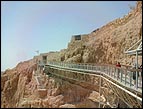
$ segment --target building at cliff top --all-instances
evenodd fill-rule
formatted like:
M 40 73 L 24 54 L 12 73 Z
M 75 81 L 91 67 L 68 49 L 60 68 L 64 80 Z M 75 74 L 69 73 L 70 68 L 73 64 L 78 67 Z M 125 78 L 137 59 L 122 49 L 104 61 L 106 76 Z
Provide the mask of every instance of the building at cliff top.
M 73 35 L 71 39 L 71 41 L 83 40 L 83 38 L 88 36 L 88 34 L 84 34 L 80 35 Z
M 38 54 L 40 55 L 34 56 L 34 58 L 33 58 L 36 63 L 39 62 L 44 62 L 46 65 L 48 60 L 53 60 L 54 61 L 56 57 L 59 57 L 57 56 L 58 52 L 56 51 L 57 52 L 53 52 L 43 53 Z

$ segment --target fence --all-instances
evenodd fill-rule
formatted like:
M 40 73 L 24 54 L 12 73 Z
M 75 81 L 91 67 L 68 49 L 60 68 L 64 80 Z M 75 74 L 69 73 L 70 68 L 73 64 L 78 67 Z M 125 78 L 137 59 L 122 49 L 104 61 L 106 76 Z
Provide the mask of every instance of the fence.
M 117 67 L 115 65 L 105 64 L 106 65 L 101 64 L 97 64 L 85 63 L 73 63 L 57 62 L 48 62 L 48 66 L 49 65 L 62 68 L 67 68 L 72 70 L 85 71 L 94 73 L 94 72 L 103 74 L 104 75 L 108 76 L 121 83 L 126 86 L 132 87 L 134 89 L 141 89 L 142 91 L 142 76 L 141 72 L 142 74 L 142 69 L 131 69 L 127 68 Z

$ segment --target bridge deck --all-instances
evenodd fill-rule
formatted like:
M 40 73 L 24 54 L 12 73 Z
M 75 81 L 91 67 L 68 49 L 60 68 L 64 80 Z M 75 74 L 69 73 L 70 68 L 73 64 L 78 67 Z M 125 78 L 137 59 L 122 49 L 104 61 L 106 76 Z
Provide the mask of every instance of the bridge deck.
M 74 72 L 82 74 L 95 75 L 95 74 L 98 75 L 108 82 L 109 82 L 109 86 L 116 92 L 117 90 L 119 97 L 121 92 L 122 98 L 124 98 L 128 103 L 128 100 L 127 99 L 129 99 L 129 104 L 132 105 L 133 103 L 135 107 L 136 103 L 140 106 L 138 107 L 142 107 L 142 103 L 141 105 L 142 99 L 142 86 L 139 86 L 142 81 L 142 79 L 137 77 L 138 83 L 134 85 L 137 87 L 134 87 L 133 78 L 133 72 L 130 71 L 126 69 L 118 68 L 111 66 L 107 66 L 99 65 L 95 66 L 95 65 L 74 64 L 58 62 L 50 62 L 46 65 L 43 66 L 45 67 L 49 67 L 53 69 L 61 70 L 65 71 Z M 126 99 L 126 98 L 125 98 L 124 94 L 129 98 Z M 118 71 L 120 71 L 120 72 L 118 76 Z M 67 76 L 66 77 L 67 79 Z M 119 79 L 118 77 L 119 76 Z M 132 99 L 134 100 L 131 100 Z
M 74 65 L 69 64 L 65 63 L 67 64 L 62 64 L 64 63 L 60 64 L 58 62 L 58 66 L 57 64 L 48 63 L 50 64 L 46 64 L 48 65 L 61 68 L 66 69 L 72 70 L 85 72 L 90 73 L 97 73 L 105 75 L 110 78 L 117 82 L 119 84 L 126 87 L 127 89 L 138 92 L 138 93 L 142 93 L 142 78 L 138 79 L 138 84 L 136 88 L 135 86 L 137 85 L 134 85 L 133 80 L 133 72 L 127 71 L 126 70 L 126 73 L 124 69 L 120 69 L 119 79 L 117 76 L 118 76 L 117 73 L 118 68 L 114 67 L 114 68 L 109 66 L 105 67 L 106 66 L 94 66 L 84 65 L 72 64 Z

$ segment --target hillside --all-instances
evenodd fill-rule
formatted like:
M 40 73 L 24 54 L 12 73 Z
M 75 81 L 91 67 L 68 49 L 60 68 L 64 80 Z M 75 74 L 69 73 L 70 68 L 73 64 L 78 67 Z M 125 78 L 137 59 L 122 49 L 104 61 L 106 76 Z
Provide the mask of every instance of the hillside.
M 73 82 L 68 80 L 64 80 L 50 75 L 45 75 L 43 72 L 39 74 L 36 72 L 37 66 L 35 59 L 38 58 L 40 59 L 41 57 L 35 56 L 33 59 L 19 63 L 16 67 L 12 69 L 8 69 L 1 74 L 1 107 L 4 108 L 11 108 L 9 107 L 15 108 L 19 107 L 28 108 L 66 108 L 70 107 L 75 108 L 79 108 L 84 107 L 89 108 L 98 107 L 99 99 L 99 94 L 96 85 L 90 85 L 83 83 Z M 89 63 L 109 63 L 113 64 L 117 61 L 119 61 L 123 64 L 129 65 L 136 56 L 129 56 L 123 52 L 126 50 L 140 39 L 142 26 L 142 3 L 140 0 L 137 4 L 136 8 L 122 18 L 117 19 L 94 31 L 89 34 L 81 35 L 81 40 L 74 40 L 73 36 L 67 48 L 62 50 L 59 52 L 55 52 L 45 53 L 48 57 L 48 61 L 62 61 L 66 62 Z M 103 92 L 102 100 L 104 103 L 106 96 L 110 97 L 109 98 L 110 104 L 116 100 L 116 96 L 114 95 L 112 90 L 107 90 L 105 82 L 102 88 Z M 37 82 L 38 79 L 43 86 L 40 86 Z M 139 64 L 141 64 L 142 60 L 139 56 Z M 98 83 L 99 81 L 97 78 L 96 82 Z M 89 76 L 90 79 L 94 76 Z
M 135 58 L 134 56 L 129 56 L 123 52 L 125 51 L 139 40 L 141 37 L 140 35 L 142 31 L 142 2 L 138 2 L 136 8 L 130 12 L 126 15 L 121 18 L 119 18 L 109 23 L 85 36 L 80 35 L 83 37 L 82 40 L 71 41 L 68 45 L 68 47 L 65 51 L 61 51 L 61 57 L 60 57 L 62 61 L 70 62 L 95 63 L 100 63 L 115 64 L 116 61 L 120 61 L 122 65 L 123 64 L 129 65 Z M 139 63 L 141 64 L 141 56 L 140 59 Z

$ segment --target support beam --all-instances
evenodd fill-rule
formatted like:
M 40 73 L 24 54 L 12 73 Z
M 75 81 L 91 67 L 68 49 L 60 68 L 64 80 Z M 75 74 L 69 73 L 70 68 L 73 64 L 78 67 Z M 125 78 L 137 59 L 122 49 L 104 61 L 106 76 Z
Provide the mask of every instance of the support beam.
M 136 52 L 136 69 L 138 69 L 138 52 Z M 138 72 L 136 70 L 136 88 L 138 88 Z

